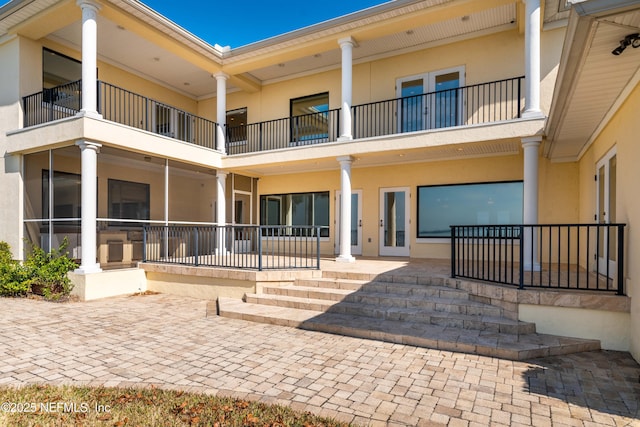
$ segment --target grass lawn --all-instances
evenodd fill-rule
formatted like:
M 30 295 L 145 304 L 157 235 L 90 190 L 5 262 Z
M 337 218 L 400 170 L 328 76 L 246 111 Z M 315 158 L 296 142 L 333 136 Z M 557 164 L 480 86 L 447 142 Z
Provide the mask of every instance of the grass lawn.
M 0 426 L 135 426 L 287 426 L 347 426 L 347 424 L 305 413 L 298 412 L 286 407 L 221 397 L 152 388 L 117 388 L 32 385 L 19 388 L 0 387 Z

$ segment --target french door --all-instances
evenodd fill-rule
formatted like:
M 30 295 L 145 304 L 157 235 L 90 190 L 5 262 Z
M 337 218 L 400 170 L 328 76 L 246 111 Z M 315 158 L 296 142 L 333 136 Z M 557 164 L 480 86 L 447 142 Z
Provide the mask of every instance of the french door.
M 597 209 L 596 218 L 599 224 L 616 223 L 616 178 L 617 162 L 616 149 L 614 148 L 607 153 L 596 165 L 596 180 L 597 184 L 596 189 Z M 598 271 L 602 274 L 608 274 L 612 279 L 616 271 L 617 261 L 617 234 L 608 228 L 604 228 L 599 231 L 597 239 L 598 265 Z
M 380 256 L 409 256 L 410 252 L 409 243 L 410 239 L 409 232 L 409 217 L 410 207 L 409 188 L 403 187 L 385 188 L 380 189 L 380 221 L 379 252 Z
M 398 113 L 398 125 L 401 132 L 408 132 L 461 125 L 463 103 L 459 88 L 464 85 L 464 66 L 450 69 L 437 71 L 398 79 L 396 85 L 397 97 L 401 98 Z
M 350 227 L 351 255 L 362 255 L 362 190 L 353 190 L 351 198 L 351 216 Z M 336 254 L 340 254 L 340 231 L 342 226 L 340 213 L 341 209 L 341 192 L 337 190 L 336 195 Z

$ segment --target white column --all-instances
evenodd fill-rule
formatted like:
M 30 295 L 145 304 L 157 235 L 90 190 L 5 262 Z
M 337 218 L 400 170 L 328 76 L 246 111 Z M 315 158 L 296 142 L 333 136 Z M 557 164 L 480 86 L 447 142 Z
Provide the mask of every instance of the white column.
M 224 154 L 226 149 L 225 138 L 226 114 L 226 82 L 229 76 L 221 71 L 213 75 L 216 79 L 217 85 L 216 98 L 217 96 L 217 121 L 218 125 L 217 130 L 217 144 L 216 149 Z
M 77 4 L 81 7 L 82 11 L 82 105 L 79 114 L 97 118 L 101 118 L 97 111 L 97 24 L 96 19 L 100 6 L 97 2 L 90 0 L 77 0 Z
M 522 144 L 524 152 L 524 178 L 523 201 L 523 224 L 538 224 L 538 167 L 539 149 L 542 139 L 541 135 L 522 139 Z M 536 230 L 526 229 L 522 241 L 523 249 L 524 269 L 527 271 L 538 271 L 540 268 L 538 257 L 537 242 L 537 234 Z
M 226 216 L 226 178 L 228 173 L 219 169 L 216 173 L 217 183 L 217 191 L 216 195 L 217 201 L 217 224 L 221 227 L 227 225 Z M 226 253 L 226 239 L 225 235 L 226 229 L 220 227 L 217 241 L 217 253 L 222 255 Z
M 526 5 L 525 8 L 525 109 L 523 117 L 538 117 L 542 115 L 540 107 L 540 30 L 541 26 L 540 7 L 540 0 L 525 0 Z
M 353 139 L 351 110 L 352 102 L 352 50 L 356 42 L 350 37 L 337 40 L 341 48 L 342 56 L 342 80 L 341 84 L 342 88 L 342 99 L 340 117 L 340 135 L 338 139 L 340 141 Z
M 341 170 L 341 183 L 340 226 L 340 235 L 338 236 L 340 244 L 340 254 L 335 260 L 339 262 L 354 262 L 355 258 L 351 254 L 351 199 L 352 190 L 351 185 L 351 165 L 354 159 L 350 156 L 337 157 Z
M 81 150 L 81 204 L 82 208 L 81 215 L 81 265 L 75 272 L 81 274 L 96 273 L 102 271 L 96 260 L 96 240 L 97 212 L 96 208 L 97 204 L 97 154 L 101 145 L 87 141 L 81 140 L 75 143 Z

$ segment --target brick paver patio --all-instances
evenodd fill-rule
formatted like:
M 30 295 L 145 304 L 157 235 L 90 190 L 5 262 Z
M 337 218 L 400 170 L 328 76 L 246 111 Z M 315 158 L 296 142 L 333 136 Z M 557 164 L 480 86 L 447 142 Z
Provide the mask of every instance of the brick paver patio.
M 162 295 L 115 298 L 93 302 L 58 304 L 32 300 L 0 298 L 0 386 L 34 383 L 106 385 L 111 386 L 151 385 L 227 395 L 281 404 L 363 425 L 418 425 L 483 426 L 491 425 L 560 426 L 640 425 L 640 366 L 626 353 L 601 351 L 520 362 L 399 345 L 216 317 L 205 317 L 206 301 Z

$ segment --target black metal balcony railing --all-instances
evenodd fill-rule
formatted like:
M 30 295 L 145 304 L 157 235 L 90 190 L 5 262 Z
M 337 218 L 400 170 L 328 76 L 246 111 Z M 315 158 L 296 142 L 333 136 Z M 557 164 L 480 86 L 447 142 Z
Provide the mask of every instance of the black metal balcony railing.
M 187 265 L 258 270 L 281 269 L 320 269 L 320 226 L 225 226 L 145 226 L 143 234 L 143 262 L 152 262 Z
M 554 224 L 550 225 L 529 225 L 451 226 L 451 276 L 518 286 L 521 289 L 529 287 L 556 289 L 567 289 L 615 292 L 619 295 L 624 295 L 624 224 Z
M 334 110 L 267 121 L 239 126 L 227 127 L 226 135 L 227 154 L 237 154 L 263 151 L 298 146 L 317 144 L 336 141 L 338 137 L 340 110 L 335 108 Z
M 77 81 L 49 89 L 45 89 L 41 92 L 23 97 L 24 119 L 24 127 L 32 126 L 76 115 L 81 110 L 81 82 Z
M 182 110 L 104 82 L 98 81 L 98 111 L 104 119 L 141 129 L 212 149 L 216 149 L 217 123 Z
M 435 129 L 511 120 L 520 118 L 523 102 L 521 89 L 524 76 L 394 99 L 353 106 L 352 115 L 353 138 L 358 139 Z M 168 105 L 104 82 L 98 83 L 98 111 L 105 119 L 212 149 L 217 147 L 217 123 Z M 226 150 L 229 155 L 256 152 L 337 141 L 340 133 L 340 110 L 334 109 L 323 112 L 254 123 L 226 128 Z M 81 86 L 79 81 L 24 97 L 25 127 L 39 124 L 75 115 L 80 110 Z

